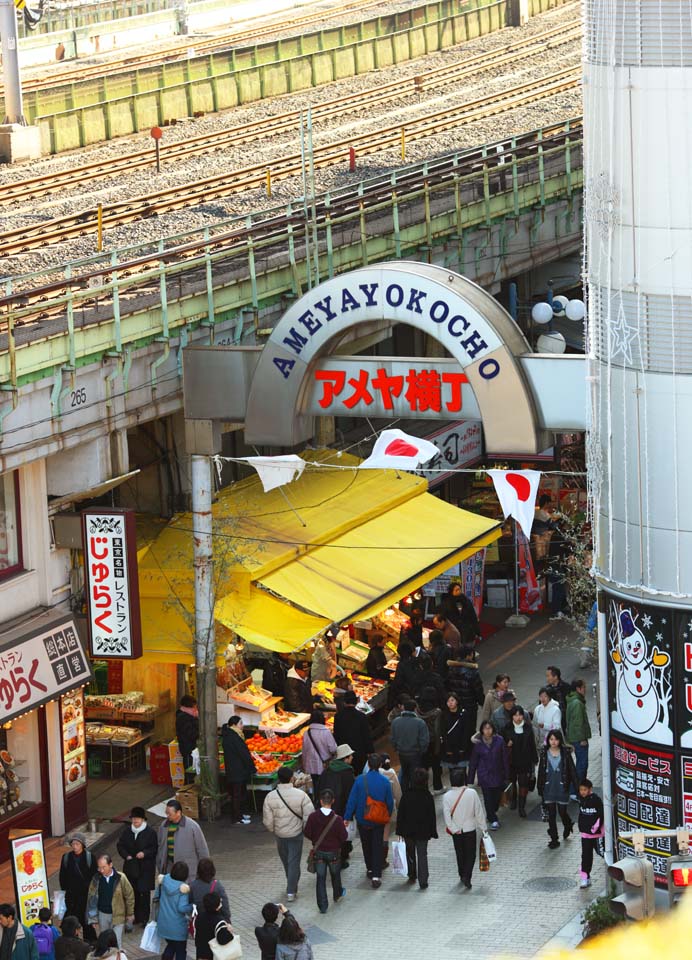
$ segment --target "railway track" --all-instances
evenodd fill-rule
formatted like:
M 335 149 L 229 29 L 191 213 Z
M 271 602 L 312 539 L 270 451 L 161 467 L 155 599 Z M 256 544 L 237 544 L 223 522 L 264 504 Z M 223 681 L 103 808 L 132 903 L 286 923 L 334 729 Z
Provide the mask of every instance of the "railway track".
M 43 74 L 23 79 L 22 91 L 43 90 L 56 86 L 134 71 L 147 66 L 188 59 L 191 48 L 196 56 L 217 52 L 239 44 L 248 44 L 260 41 L 279 32 L 310 26 L 343 13 L 366 11 L 382 5 L 376 0 L 366 2 L 351 0 L 304 16 L 274 22 L 251 30 L 237 28 L 206 39 L 190 37 L 187 44 L 178 43 L 152 52 L 101 63 L 76 67 L 50 74 Z M 4 92 L 0 85 L 0 96 Z
M 119 310 L 124 316 L 138 299 L 159 288 L 161 267 L 179 267 L 189 284 L 198 273 L 202 283 L 206 276 L 205 253 L 221 257 L 226 267 L 234 254 L 246 255 L 249 241 L 256 250 L 261 242 L 263 256 L 270 256 L 273 251 L 285 252 L 287 231 L 290 227 L 298 237 L 305 227 L 305 212 L 298 207 L 290 212 L 271 213 L 263 219 L 257 219 L 249 226 L 241 221 L 212 236 L 203 236 L 161 251 L 132 256 L 128 259 L 79 273 L 0 297 L 0 352 L 28 342 L 41 327 L 45 336 L 55 333 L 44 326 L 50 321 L 64 319 L 69 296 L 73 318 L 85 321 L 86 310 L 111 301 L 113 294 L 108 287 L 116 275 L 120 281 L 132 279 L 132 286 L 118 293 Z M 394 188 L 390 176 L 373 179 L 331 195 L 328 206 L 322 196 L 315 203 L 315 216 L 318 227 L 323 227 L 328 217 L 334 223 L 351 213 L 365 211 L 390 198 L 395 189 L 400 203 L 422 188 L 431 189 L 467 177 L 488 175 L 491 190 L 496 177 L 502 187 L 509 158 L 520 164 L 540 154 L 545 158 L 564 148 L 568 138 L 576 151 L 581 145 L 581 118 L 515 137 L 511 144 L 506 141 L 488 148 L 472 148 L 400 171 Z
M 537 34 L 531 41 L 518 41 L 495 53 L 483 53 L 466 58 L 460 63 L 443 66 L 403 80 L 380 85 L 358 93 L 320 103 L 312 108 L 313 121 L 326 120 L 358 109 L 374 107 L 398 99 L 456 83 L 482 69 L 488 70 L 535 56 L 547 49 L 576 39 L 581 33 L 580 20 Z M 91 180 L 131 173 L 135 170 L 149 168 L 153 165 L 153 150 L 149 148 L 48 174 L 6 184 L 0 194 L 0 208 L 46 197 L 72 186 L 77 182 L 81 185 Z M 165 165 L 200 154 L 214 152 L 295 130 L 300 118 L 300 111 L 291 111 L 272 118 L 253 121 L 209 134 L 204 134 L 167 144 L 162 151 L 162 160 Z
M 111 204 L 102 214 L 102 229 L 109 229 L 147 217 L 185 208 L 263 186 L 266 180 L 267 163 L 263 162 L 219 174 L 186 184 L 183 188 L 179 185 Z M 581 81 L 581 67 L 569 67 L 541 79 L 529 81 L 490 95 L 410 120 L 404 126 L 407 141 L 419 140 L 479 119 L 484 119 L 551 96 L 578 86 Z M 91 208 L 69 215 L 0 233 L 0 256 L 16 255 L 96 231 L 98 208 Z M 400 145 L 402 123 L 381 128 L 376 134 L 367 132 L 314 149 L 314 167 L 322 168 L 346 162 L 353 147 L 360 156 L 374 154 Z M 294 153 L 272 160 L 272 177 L 275 181 L 301 175 L 303 167 L 300 153 Z

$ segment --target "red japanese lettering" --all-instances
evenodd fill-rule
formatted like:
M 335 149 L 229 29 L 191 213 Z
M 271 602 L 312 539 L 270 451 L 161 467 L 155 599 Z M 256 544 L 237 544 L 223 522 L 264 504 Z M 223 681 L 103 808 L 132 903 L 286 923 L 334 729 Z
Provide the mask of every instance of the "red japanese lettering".
M 93 600 L 95 606 L 101 608 L 110 607 L 111 603 L 111 597 L 110 592 L 107 586 L 102 586 L 94 585 L 92 592 Z
M 315 380 L 322 383 L 323 387 L 323 392 L 321 397 L 318 402 L 322 408 L 328 408 L 344 388 L 346 376 L 345 371 L 315 370 Z
M 343 401 L 344 406 L 351 409 L 361 402 L 368 406 L 372 404 L 374 399 L 368 388 L 369 375 L 367 370 L 360 370 L 358 379 L 350 378 L 348 382 L 353 389 L 352 394 Z
M 105 559 L 108 555 L 108 538 L 104 537 L 91 537 L 89 543 L 90 554 L 94 559 L 99 560 Z M 106 544 L 106 546 L 103 553 L 97 553 L 96 546 L 98 543 Z
M 97 583 L 99 583 L 108 578 L 110 571 L 108 566 L 102 563 L 91 564 L 91 572 L 92 576 Z
M 458 412 L 462 410 L 462 383 L 468 383 L 468 377 L 463 373 L 443 373 L 441 379 L 444 384 L 449 384 L 451 388 L 451 399 L 446 402 L 446 409 L 450 412 Z
M 112 628 L 106 624 L 106 619 L 112 616 L 112 612 L 109 610 L 104 610 L 99 616 L 95 618 L 94 623 L 101 629 L 108 633 L 112 633 Z
M 684 644 L 685 669 L 687 672 L 692 673 L 692 643 L 688 642 Z
M 380 393 L 384 409 L 389 410 L 394 410 L 393 398 L 398 398 L 403 390 L 404 380 L 403 375 L 389 376 L 385 368 L 378 368 L 376 377 L 372 379 L 371 383 L 372 387 Z
M 408 387 L 405 397 L 412 411 L 424 412 L 428 410 L 441 412 L 441 383 L 439 374 L 433 370 L 423 370 L 419 372 L 411 369 L 406 377 Z

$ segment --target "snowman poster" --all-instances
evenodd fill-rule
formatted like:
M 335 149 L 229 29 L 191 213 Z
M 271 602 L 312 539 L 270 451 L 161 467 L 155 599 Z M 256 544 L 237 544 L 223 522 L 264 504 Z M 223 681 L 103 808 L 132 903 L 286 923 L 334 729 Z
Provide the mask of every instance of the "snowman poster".
M 663 607 L 643 606 L 609 597 L 607 608 L 607 631 L 612 729 L 631 738 L 661 745 L 672 745 L 674 741 L 673 692 L 672 619 L 671 611 Z

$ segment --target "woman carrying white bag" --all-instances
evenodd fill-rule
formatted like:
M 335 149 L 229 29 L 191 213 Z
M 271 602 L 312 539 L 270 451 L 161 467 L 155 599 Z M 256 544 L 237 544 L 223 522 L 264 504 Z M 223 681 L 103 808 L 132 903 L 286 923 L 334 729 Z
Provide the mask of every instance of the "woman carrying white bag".
M 443 812 L 447 833 L 452 836 L 460 879 L 465 889 L 471 890 L 472 886 L 471 879 L 476 857 L 477 837 L 477 829 L 482 832 L 489 860 L 495 859 L 495 849 L 489 837 L 485 813 L 475 788 L 464 785 L 465 771 L 461 769 L 450 769 L 451 789 L 443 796 Z M 491 857 L 489 848 L 492 844 L 493 857 Z

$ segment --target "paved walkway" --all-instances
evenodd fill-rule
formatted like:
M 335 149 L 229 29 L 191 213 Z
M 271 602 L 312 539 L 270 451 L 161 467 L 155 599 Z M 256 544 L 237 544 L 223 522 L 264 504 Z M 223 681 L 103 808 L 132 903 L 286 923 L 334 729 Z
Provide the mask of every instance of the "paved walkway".
M 361 854 L 357 844 L 348 870 L 343 873 L 348 894 L 345 900 L 321 916 L 315 902 L 313 877 L 304 872 L 293 911 L 307 931 L 317 960 L 376 957 L 385 960 L 429 955 L 437 960 L 459 960 L 459 956 L 533 956 L 570 921 L 604 886 L 604 863 L 597 858 L 591 891 L 578 890 L 579 840 L 574 837 L 553 852 L 547 848 L 546 825 L 541 822 L 537 794 L 533 795 L 528 806 L 529 818 L 520 822 L 515 812 L 502 812 L 503 828 L 495 834 L 499 860 L 486 875 L 475 871 L 472 891 L 462 892 L 458 881 L 451 839 L 445 834 L 440 815 L 438 823 L 440 838 L 429 845 L 431 878 L 429 887 L 425 892 L 385 873 L 382 888 L 374 892 L 366 878 Z M 253 932 L 264 902 L 285 900 L 285 882 L 272 837 L 265 832 L 257 815 L 249 827 L 233 826 L 225 819 L 203 826 L 221 879 L 229 892 L 234 924 L 240 933 L 246 958 L 259 957 Z M 484 643 L 479 665 L 486 688 L 499 670 L 510 673 L 522 706 L 534 707 L 547 664 L 558 664 L 567 680 L 583 675 L 587 681 L 592 728 L 597 731 L 595 703 L 590 691 L 595 672 L 578 670 L 577 649 L 570 645 L 568 627 L 537 618 L 527 631 L 501 630 Z M 591 778 L 600 783 L 600 739 L 592 740 Z M 128 955 L 139 956 L 140 952 L 125 945 Z M 441 796 L 435 802 L 440 811 Z

